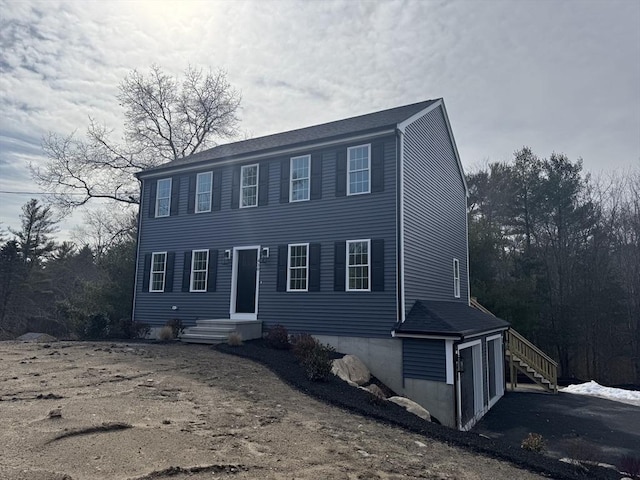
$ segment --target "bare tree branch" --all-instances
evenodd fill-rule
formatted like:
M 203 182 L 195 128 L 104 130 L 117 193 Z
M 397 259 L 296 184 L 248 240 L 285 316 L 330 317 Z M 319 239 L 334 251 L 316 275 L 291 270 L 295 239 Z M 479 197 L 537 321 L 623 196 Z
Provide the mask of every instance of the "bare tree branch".
M 218 140 L 235 137 L 238 133 L 239 120 L 237 114 L 241 99 L 240 93 L 231 86 L 224 71 L 205 71 L 188 67 L 181 82 L 165 72 L 158 65 L 153 65 L 147 75 L 134 70 L 122 81 L 117 99 L 124 110 L 124 137 L 122 142 L 112 141 L 113 130 L 90 118 L 85 137 L 79 139 L 75 132 L 65 136 L 51 132 L 41 143 L 49 161 L 44 165 L 30 164 L 33 179 L 50 194 L 48 199 L 65 212 L 87 204 L 93 199 L 105 199 L 124 204 L 139 204 L 138 186 L 134 174 L 142 170 L 193 154 L 216 145 Z

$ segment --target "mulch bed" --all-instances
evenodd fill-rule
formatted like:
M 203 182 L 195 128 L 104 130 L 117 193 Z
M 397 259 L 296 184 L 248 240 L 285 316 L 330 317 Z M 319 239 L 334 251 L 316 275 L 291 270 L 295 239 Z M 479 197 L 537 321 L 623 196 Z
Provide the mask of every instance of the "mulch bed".
M 589 471 L 556 460 L 538 453 L 527 451 L 497 439 L 490 439 L 471 432 L 463 432 L 426 421 L 408 412 L 403 408 L 391 402 L 376 402 L 370 393 L 349 385 L 335 376 L 325 382 L 315 382 L 309 381 L 292 353 L 287 350 L 277 350 L 267 347 L 263 340 L 254 340 L 234 347 L 222 343 L 213 347 L 218 351 L 255 361 L 267 367 L 288 384 L 306 394 L 324 402 L 363 416 L 383 422 L 429 438 L 508 462 L 534 472 L 561 480 L 608 479 L 619 479 L 620 475 L 612 470 L 593 466 Z

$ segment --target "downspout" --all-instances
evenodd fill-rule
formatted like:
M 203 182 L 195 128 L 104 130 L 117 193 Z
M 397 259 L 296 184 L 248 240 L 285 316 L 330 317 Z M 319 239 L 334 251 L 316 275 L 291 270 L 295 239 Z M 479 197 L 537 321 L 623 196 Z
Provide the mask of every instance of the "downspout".
M 452 346 L 453 350 L 454 374 L 454 403 L 455 421 L 456 429 L 459 430 L 461 429 L 461 401 L 458 394 L 459 376 L 458 368 L 459 362 L 458 345 L 463 342 L 463 338 L 453 342 Z
M 143 182 L 138 178 L 140 185 L 139 207 L 138 216 L 138 223 L 136 243 L 136 250 L 134 288 L 133 296 L 132 315 L 132 323 L 135 322 L 135 317 L 136 299 L 138 287 L 138 275 L 140 252 L 140 244 L 141 228 L 143 212 L 142 203 L 143 205 Z
M 397 143 L 398 166 L 397 171 L 399 188 L 397 194 L 398 199 L 397 203 L 398 227 L 398 276 L 397 280 L 398 284 L 398 319 L 400 323 L 404 322 L 406 318 L 404 280 L 404 133 L 401 128 L 396 129 L 398 142 Z

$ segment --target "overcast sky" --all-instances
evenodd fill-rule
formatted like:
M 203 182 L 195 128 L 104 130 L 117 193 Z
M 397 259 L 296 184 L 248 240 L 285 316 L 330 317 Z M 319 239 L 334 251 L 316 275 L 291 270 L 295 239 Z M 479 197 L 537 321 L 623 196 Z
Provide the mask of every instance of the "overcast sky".
M 76 130 L 83 135 L 89 115 L 117 129 L 122 126 L 122 112 L 115 97 L 119 83 L 134 68 L 145 71 L 154 62 L 170 73 L 179 74 L 189 65 L 225 69 L 232 85 L 242 92 L 241 128 L 251 136 L 260 136 L 443 96 L 465 169 L 470 169 L 484 162 L 510 160 L 514 151 L 527 144 L 542 158 L 559 151 L 573 159 L 583 158 L 585 168 L 593 173 L 640 166 L 640 2 L 635 0 L 607 1 L 428 1 L 200 1 L 54 1 L 0 0 L 0 191 L 39 191 L 28 175 L 28 162 L 45 162 L 41 147 L 42 137 L 51 131 L 66 135 Z M 31 196 L 0 193 L 0 223 L 17 228 L 20 208 Z M 78 215 L 63 224 L 63 237 L 79 219 Z

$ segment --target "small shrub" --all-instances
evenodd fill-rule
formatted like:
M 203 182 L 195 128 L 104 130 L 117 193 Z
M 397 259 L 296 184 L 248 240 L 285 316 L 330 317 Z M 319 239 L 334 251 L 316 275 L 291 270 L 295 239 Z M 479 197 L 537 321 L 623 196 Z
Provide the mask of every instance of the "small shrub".
M 531 451 L 540 452 L 544 451 L 546 447 L 546 443 L 541 434 L 534 433 L 530 433 L 521 441 L 521 448 Z
M 166 341 L 174 339 L 174 334 L 173 330 L 170 326 L 166 325 L 160 329 L 160 330 L 158 334 L 158 339 L 162 341 Z
M 334 350 L 333 348 L 315 341 L 315 345 L 308 353 L 301 363 L 308 379 L 312 381 L 325 381 L 330 379 L 332 367 L 331 354 Z
M 165 326 L 169 326 L 172 330 L 173 334 L 173 338 L 178 338 L 184 332 L 184 328 L 180 319 L 176 318 L 168 320 Z
M 303 333 L 293 336 L 291 340 L 292 348 L 294 355 L 299 362 L 302 362 L 316 346 L 317 342 L 310 334 Z
M 290 348 L 288 333 L 285 327 L 281 325 L 276 325 L 268 331 L 265 339 L 267 344 L 270 348 L 281 350 L 285 350 Z
M 640 479 L 640 457 L 624 456 L 620 461 L 619 465 L 621 472 L 626 474 L 633 478 L 637 478 Z
M 147 324 L 138 322 L 133 322 L 131 328 L 132 338 L 137 339 L 142 339 L 147 338 L 151 331 L 151 327 Z
M 241 346 L 243 342 L 242 339 L 242 335 L 238 332 L 231 332 L 228 337 L 228 338 L 227 342 L 229 346 Z

